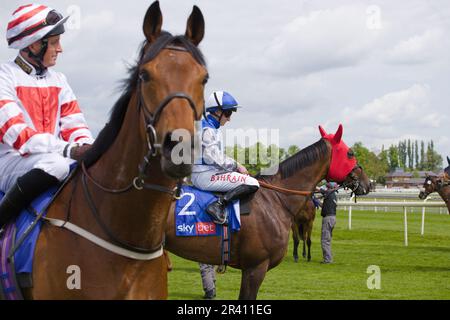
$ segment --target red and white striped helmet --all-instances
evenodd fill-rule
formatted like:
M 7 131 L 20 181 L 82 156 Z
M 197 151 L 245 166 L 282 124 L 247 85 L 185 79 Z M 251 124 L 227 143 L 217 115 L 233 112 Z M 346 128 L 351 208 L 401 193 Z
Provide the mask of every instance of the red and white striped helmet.
M 62 25 L 67 21 L 68 17 L 63 18 L 63 16 L 53 9 L 44 5 L 36 4 L 27 4 L 19 7 L 12 15 L 7 28 L 7 39 L 9 48 L 17 49 L 21 50 L 27 47 L 33 43 L 43 38 L 57 28 L 62 28 L 60 33 L 65 32 Z

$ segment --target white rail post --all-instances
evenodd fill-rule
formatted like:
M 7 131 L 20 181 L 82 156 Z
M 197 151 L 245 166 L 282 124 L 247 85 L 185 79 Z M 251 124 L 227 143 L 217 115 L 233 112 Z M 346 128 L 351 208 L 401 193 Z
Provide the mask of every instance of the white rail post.
M 352 206 L 349 206 L 348 222 L 348 227 L 350 231 L 352 227 Z
M 421 230 L 421 236 L 425 235 L 424 234 L 424 230 L 425 216 L 425 207 L 422 207 L 422 215 Z
M 408 238 L 407 221 L 407 208 L 405 205 L 404 210 L 404 236 L 405 246 L 408 246 Z

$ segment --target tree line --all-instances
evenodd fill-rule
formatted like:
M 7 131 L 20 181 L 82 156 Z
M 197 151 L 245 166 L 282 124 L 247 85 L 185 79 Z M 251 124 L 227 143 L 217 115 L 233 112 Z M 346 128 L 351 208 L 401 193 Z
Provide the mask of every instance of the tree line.
M 375 180 L 380 183 L 385 183 L 385 177 L 388 173 L 400 168 L 408 172 L 412 172 L 414 176 L 418 177 L 418 171 L 431 171 L 436 172 L 442 168 L 443 158 L 435 151 L 433 140 L 427 141 L 406 139 L 390 146 L 386 150 L 383 145 L 381 151 L 377 154 L 371 151 L 360 142 L 355 143 L 352 147 L 359 164 L 363 167 L 370 179 Z M 298 146 L 292 145 L 287 148 L 282 148 L 275 145 L 266 146 L 260 142 L 252 146 L 244 148 L 238 145 L 226 148 L 226 153 L 246 166 L 250 174 L 258 174 L 262 168 L 266 168 L 274 164 L 274 156 L 281 162 L 301 150 Z

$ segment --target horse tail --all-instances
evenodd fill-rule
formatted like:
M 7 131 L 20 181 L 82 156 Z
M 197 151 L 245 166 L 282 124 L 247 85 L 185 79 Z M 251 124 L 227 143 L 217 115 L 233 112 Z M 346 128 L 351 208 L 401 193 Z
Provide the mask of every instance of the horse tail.
M 305 241 L 304 232 L 304 225 L 305 224 L 301 223 L 298 225 L 299 235 L 301 240 L 304 241 Z

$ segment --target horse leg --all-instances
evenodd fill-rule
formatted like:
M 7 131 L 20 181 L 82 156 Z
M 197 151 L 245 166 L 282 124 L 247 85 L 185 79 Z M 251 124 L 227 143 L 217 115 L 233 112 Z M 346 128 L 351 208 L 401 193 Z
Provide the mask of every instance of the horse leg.
M 294 223 L 292 227 L 293 235 L 293 245 L 294 243 L 293 253 L 294 261 L 297 262 L 298 262 L 298 255 L 299 237 L 297 227 L 295 223 Z
M 307 241 L 308 251 L 308 256 L 307 260 L 308 262 L 311 261 L 311 242 L 312 244 L 310 236 L 308 235 Z
M 303 250 L 302 255 L 305 260 L 306 257 L 306 244 L 305 246 L 306 240 L 303 240 Z
M 313 221 L 312 220 L 308 222 L 307 231 L 305 235 L 305 239 L 307 239 L 308 252 L 308 256 L 307 260 L 308 262 L 311 261 L 311 243 L 312 245 L 311 237 L 313 225 Z
M 254 267 L 248 268 L 242 270 L 241 287 L 240 289 L 239 300 L 256 300 L 258 292 L 267 271 L 268 270 L 269 260 L 267 260 Z
M 306 258 L 306 254 L 305 241 L 306 241 L 304 225 L 302 224 L 300 224 L 299 227 L 299 233 L 301 236 L 301 238 L 303 242 L 303 248 L 302 255 L 304 259 Z

